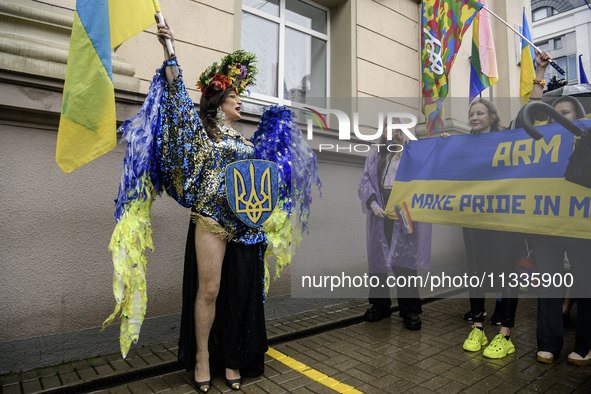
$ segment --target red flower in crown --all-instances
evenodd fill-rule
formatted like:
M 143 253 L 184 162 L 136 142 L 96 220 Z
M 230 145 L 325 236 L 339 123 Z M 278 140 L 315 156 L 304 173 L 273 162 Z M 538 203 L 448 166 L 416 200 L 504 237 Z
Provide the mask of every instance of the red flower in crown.
M 206 96 L 210 96 L 216 93 L 217 91 L 221 90 L 226 91 L 224 90 L 232 85 L 225 75 L 217 74 L 217 72 L 209 85 L 202 89 L 202 93 Z

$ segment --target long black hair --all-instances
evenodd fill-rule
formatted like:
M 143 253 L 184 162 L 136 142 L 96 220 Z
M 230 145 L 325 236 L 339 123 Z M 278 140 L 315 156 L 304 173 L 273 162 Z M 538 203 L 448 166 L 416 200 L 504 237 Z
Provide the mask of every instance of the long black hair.
M 226 88 L 228 89 L 218 91 L 210 96 L 202 95 L 200 101 L 199 116 L 205 128 L 206 132 L 210 139 L 215 140 L 217 139 L 219 131 L 217 121 L 217 110 L 224 102 L 230 93 L 234 92 L 234 88 Z

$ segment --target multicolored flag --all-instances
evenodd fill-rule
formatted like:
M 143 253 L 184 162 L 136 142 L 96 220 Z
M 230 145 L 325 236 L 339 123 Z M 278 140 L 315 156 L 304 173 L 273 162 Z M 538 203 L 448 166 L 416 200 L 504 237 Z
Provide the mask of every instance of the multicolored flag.
M 427 134 L 431 135 L 446 124 L 443 111 L 443 102 L 449 90 L 447 73 L 450 71 L 460 46 L 463 35 L 470 25 L 477 12 L 482 8 L 483 4 L 474 0 L 424 0 L 422 10 L 422 25 L 421 54 L 423 72 L 422 77 L 423 111 L 426 117 Z
M 485 9 L 476 14 L 473 24 L 473 34 L 471 60 L 470 89 L 469 96 L 471 100 L 477 96 L 485 89 L 498 82 L 498 73 L 495 49 L 492 33 L 490 18 L 488 11 Z M 482 0 L 482 4 L 487 8 L 487 0 Z
M 406 204 L 406 202 L 403 202 L 393 207 L 397 218 L 401 224 L 404 234 L 408 235 L 414 232 L 413 225 L 411 218 L 410 213 Z
M 62 111 L 59 126 L 56 151 L 56 161 L 63 170 L 68 173 L 114 148 L 116 144 L 116 119 L 114 91 L 111 58 L 111 49 L 154 23 L 153 15 L 156 11 L 157 1 L 149 0 L 124 1 L 118 0 L 102 1 L 77 0 L 69 52 L 63 95 Z
M 534 49 L 527 41 L 522 39 L 521 63 L 520 84 L 520 94 L 522 106 L 528 103 L 532 90 L 534 80 L 536 75 L 534 65 L 535 54 Z M 529 41 L 533 41 L 527 20 L 525 10 L 523 7 L 523 22 L 522 33 Z
M 583 54 L 579 55 L 579 78 L 580 84 L 588 84 L 589 82 L 585 73 L 584 68 L 582 62 L 582 58 Z

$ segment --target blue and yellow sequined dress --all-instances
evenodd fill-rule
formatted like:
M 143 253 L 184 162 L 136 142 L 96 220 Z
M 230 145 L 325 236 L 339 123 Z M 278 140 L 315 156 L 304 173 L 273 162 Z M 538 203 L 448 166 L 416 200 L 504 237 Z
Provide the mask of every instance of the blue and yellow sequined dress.
M 254 159 L 254 148 L 245 144 L 246 141 L 242 135 L 228 126 L 221 127 L 218 140 L 214 141 L 209 138 L 183 82 L 179 76 L 168 89 L 164 89 L 160 108 L 161 118 L 160 129 L 155 138 L 155 149 L 159 175 L 167 193 L 182 205 L 192 209 L 194 222 L 209 231 L 218 234 L 238 243 L 249 245 L 267 241 L 262 227 L 251 228 L 238 219 L 227 202 L 224 171 L 227 165 L 235 161 Z M 212 217 L 222 228 L 212 228 L 203 217 Z
M 192 209 L 192 217 L 187 238 L 183 279 L 183 293 L 178 357 L 178 361 L 188 372 L 195 368 L 196 347 L 194 307 L 197 293 L 198 273 L 195 249 L 195 225 L 229 240 L 224 254 L 219 291 L 216 301 L 216 313 L 209 339 L 210 360 L 220 366 L 240 370 L 243 377 L 262 375 L 264 368 L 264 354 L 268 350 L 264 313 L 264 258 L 267 242 L 262 226 L 253 229 L 238 219 L 228 205 L 225 187 L 225 167 L 232 162 L 254 158 L 254 149 L 246 144 L 243 136 L 227 126 L 220 128 L 219 140 L 214 141 L 209 138 L 180 77 L 163 91 L 160 107 L 160 126 L 155 136 L 154 146 L 159 180 L 169 195 L 182 205 Z M 213 225 L 203 217 L 212 217 L 219 224 Z
M 253 376 L 262 373 L 267 346 L 263 302 L 265 277 L 264 257 L 275 257 L 276 276 L 289 262 L 307 227 L 310 210 L 312 182 L 321 188 L 315 154 L 306 143 L 292 112 L 287 107 L 271 106 L 266 110 L 252 139 L 255 148 L 247 146 L 243 137 L 228 126 L 222 127 L 219 140 L 213 141 L 208 137 L 180 77 L 170 86 L 164 78 L 164 67 L 156 72 L 147 97 L 139 113 L 121 125 L 122 138 L 127 144 L 115 213 L 117 223 L 109 247 L 113 254 L 114 272 L 113 290 L 117 302 L 116 311 L 103 323 L 106 328 L 120 312 L 122 318 L 120 344 L 123 357 L 127 355 L 131 344 L 137 342 L 146 311 L 146 248 L 153 249 L 151 235 L 151 207 L 155 197 L 164 188 L 177 202 L 193 211 L 187 242 L 183 288 L 183 302 L 179 348 L 179 360 L 189 371 L 195 366 L 194 306 L 198 283 L 195 250 L 195 220 L 202 228 L 236 242 L 228 242 L 222 265 L 222 278 L 216 306 L 216 318 L 210 339 L 210 345 L 222 365 L 245 369 L 243 376 Z M 231 211 L 226 200 L 224 170 L 229 163 L 250 158 L 272 161 L 278 165 L 280 178 L 279 207 L 264 224 L 272 247 L 267 248 L 267 236 L 261 227 L 252 229 L 243 224 Z

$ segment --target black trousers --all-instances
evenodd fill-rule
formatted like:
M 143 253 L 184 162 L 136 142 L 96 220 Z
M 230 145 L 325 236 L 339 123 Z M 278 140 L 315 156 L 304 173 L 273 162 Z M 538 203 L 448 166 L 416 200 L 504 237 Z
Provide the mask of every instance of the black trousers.
M 515 265 L 519 257 L 519 245 L 520 235 L 517 233 L 469 228 L 464 227 L 463 232 L 468 264 L 468 275 L 481 277 L 485 274 L 492 273 L 496 276 L 499 272 L 515 272 Z M 500 315 L 502 326 L 512 328 L 514 324 L 518 298 L 518 288 L 507 286 L 500 289 L 480 287 L 469 287 L 470 305 L 474 322 L 484 322 L 485 296 L 485 291 L 501 291 L 502 297 L 501 310 L 495 312 Z
M 591 261 L 591 241 L 587 240 L 576 242 L 560 242 L 555 239 L 547 241 L 536 239 L 533 244 L 533 250 L 532 254 L 535 267 L 540 274 L 558 275 L 564 277 L 563 256 L 566 251 L 571 265 L 570 271 L 574 279 L 574 284 L 572 296 L 577 298 L 577 308 L 575 352 L 584 358 L 591 349 L 591 302 L 589 286 L 589 261 Z M 537 323 L 537 334 L 538 350 L 551 352 L 556 358 L 559 354 L 563 345 L 562 301 L 564 292 L 564 286 L 540 286 L 539 291 Z
M 421 302 L 419 295 L 419 291 L 417 287 L 405 286 L 407 287 L 396 287 L 397 293 L 399 309 L 399 315 L 404 318 L 409 313 L 420 314 L 422 313 Z M 390 308 L 392 304 L 391 300 L 390 289 L 387 284 L 388 273 L 380 273 L 376 274 L 372 274 L 372 276 L 378 277 L 380 282 L 379 286 L 370 288 L 369 303 L 385 309 Z M 395 277 L 404 276 L 416 276 L 418 271 L 410 269 L 398 267 L 392 267 Z
M 419 289 L 416 287 L 406 286 L 404 287 L 397 287 L 398 304 L 400 309 L 399 314 L 403 318 L 409 313 L 419 314 L 422 313 L 421 302 L 419 294 Z M 370 288 L 369 300 L 370 304 L 376 305 L 383 308 L 390 308 L 392 304 L 390 296 L 390 289 L 387 282 L 388 274 L 386 273 L 371 274 L 379 279 L 379 286 Z M 392 271 L 396 277 L 408 277 L 417 275 L 417 270 L 393 266 Z M 387 241 L 390 245 L 393 231 L 394 220 L 386 218 L 384 221 L 384 230 Z M 410 282 L 407 279 L 406 283 Z

